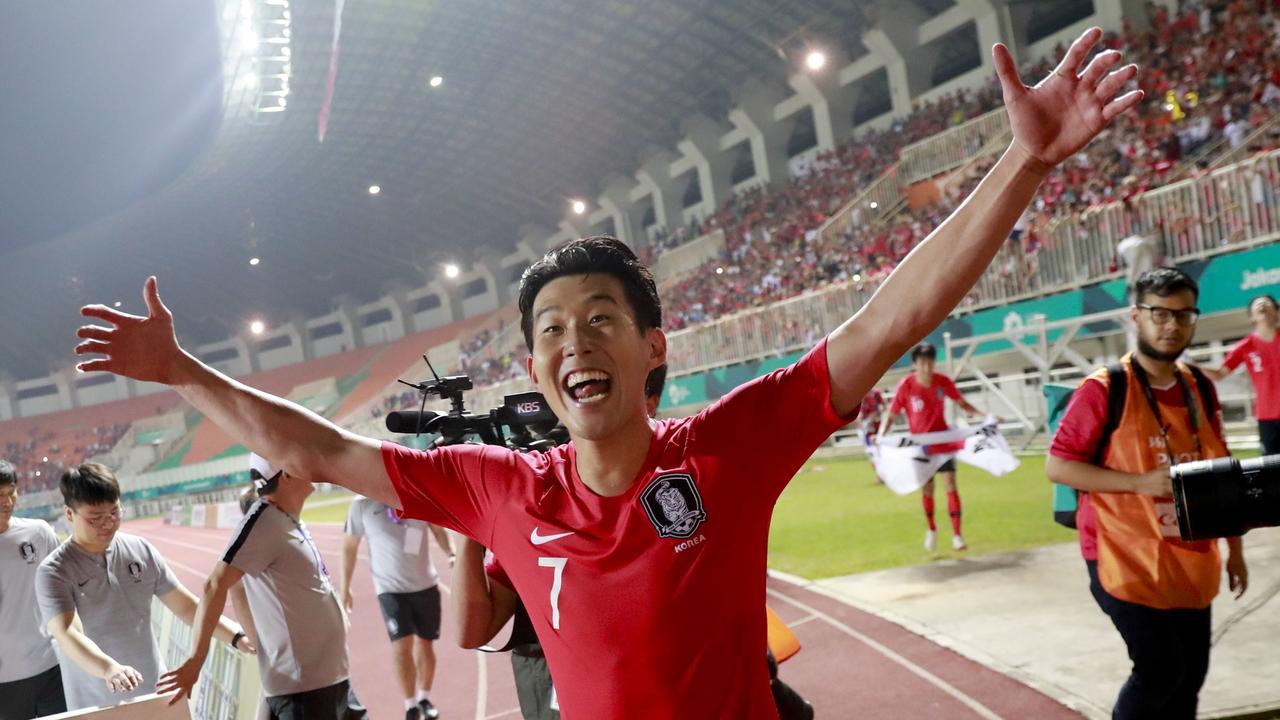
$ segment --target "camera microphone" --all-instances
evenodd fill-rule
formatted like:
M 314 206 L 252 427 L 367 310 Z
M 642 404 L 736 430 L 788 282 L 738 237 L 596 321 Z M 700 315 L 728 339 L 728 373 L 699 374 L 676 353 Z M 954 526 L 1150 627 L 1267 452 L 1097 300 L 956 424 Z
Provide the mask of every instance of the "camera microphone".
M 400 434 L 413 434 L 421 431 L 434 419 L 440 415 L 436 412 L 428 411 L 392 411 L 385 416 L 385 424 L 388 431 Z

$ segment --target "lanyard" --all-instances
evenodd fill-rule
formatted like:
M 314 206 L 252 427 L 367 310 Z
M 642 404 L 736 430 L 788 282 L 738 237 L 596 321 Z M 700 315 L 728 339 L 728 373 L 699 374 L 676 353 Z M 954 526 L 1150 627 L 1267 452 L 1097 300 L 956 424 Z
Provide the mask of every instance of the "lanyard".
M 1152 389 L 1146 372 L 1139 362 L 1131 359 L 1130 366 L 1142 389 L 1149 407 L 1154 415 L 1166 444 L 1166 448 L 1172 460 L 1174 450 L 1170 442 L 1168 434 L 1168 427 L 1164 421 Z M 1183 373 L 1175 366 L 1175 378 L 1183 394 L 1188 410 L 1192 434 L 1195 442 L 1197 459 L 1203 457 L 1201 442 L 1199 434 L 1199 411 Z

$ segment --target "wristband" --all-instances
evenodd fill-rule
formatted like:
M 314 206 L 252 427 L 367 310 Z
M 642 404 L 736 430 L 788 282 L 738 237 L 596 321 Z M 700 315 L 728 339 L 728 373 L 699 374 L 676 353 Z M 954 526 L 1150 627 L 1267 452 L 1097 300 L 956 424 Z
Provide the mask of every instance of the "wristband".
M 230 646 L 234 649 L 238 651 L 238 642 L 243 638 L 247 637 L 246 633 L 242 631 L 238 631 L 233 637 Z

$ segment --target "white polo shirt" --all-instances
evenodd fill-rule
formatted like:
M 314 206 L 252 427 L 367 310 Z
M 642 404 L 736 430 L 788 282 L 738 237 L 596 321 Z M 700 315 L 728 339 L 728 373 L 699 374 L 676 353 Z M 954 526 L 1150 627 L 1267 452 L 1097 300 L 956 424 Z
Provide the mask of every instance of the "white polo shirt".
M 38 566 L 60 543 L 47 521 L 15 517 L 11 519 L 8 529 L 0 534 L 0 684 L 29 678 L 49 670 L 57 664 L 57 659 L 36 601 L 35 581 Z
M 370 564 L 375 590 L 378 594 L 419 592 L 438 585 L 438 575 L 428 552 L 427 536 L 429 531 L 428 524 L 420 520 L 398 518 L 395 511 L 383 503 L 359 496 L 350 503 L 345 529 L 348 535 L 368 537 L 370 551 Z
M 118 531 L 103 555 L 91 554 L 71 540 L 64 541 L 38 566 L 36 591 L 44 625 L 54 617 L 72 610 L 78 615 L 87 637 L 116 662 L 134 667 L 142 676 L 142 683 L 131 693 L 112 693 L 101 678 L 92 676 L 59 652 L 60 666 L 68 710 L 115 704 L 123 700 L 153 693 L 158 678 L 165 670 L 152 630 L 151 617 L 152 598 L 165 595 L 180 585 L 156 548 L 144 538 Z
M 258 500 L 249 510 L 234 533 L 223 556 L 223 561 L 245 573 L 243 582 L 258 636 L 257 656 L 264 695 L 270 697 L 294 694 L 329 686 L 349 678 L 345 619 L 322 559 L 303 523 L 264 500 Z

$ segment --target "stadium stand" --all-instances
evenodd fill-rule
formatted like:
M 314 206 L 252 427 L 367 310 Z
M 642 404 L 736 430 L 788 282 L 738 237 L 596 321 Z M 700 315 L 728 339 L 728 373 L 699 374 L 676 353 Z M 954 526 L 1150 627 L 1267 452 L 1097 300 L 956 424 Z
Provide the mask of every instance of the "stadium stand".
M 1275 109 L 1280 97 L 1280 54 L 1274 48 L 1276 12 L 1235 4 L 1220 14 L 1172 13 L 1154 7 L 1150 30 L 1110 33 L 1105 41 L 1148 69 L 1141 82 L 1151 100 L 1053 174 L 1017 233 L 965 304 L 973 308 L 1106 277 L 1120 269 L 1115 244 L 1130 233 L 1158 235 L 1169 258 L 1185 257 L 1266 236 L 1274 222 L 1277 174 Z M 752 355 L 761 338 L 752 333 L 727 338 L 723 332 L 735 314 L 766 307 L 844 283 L 857 302 L 972 189 L 1005 137 L 995 81 L 928 102 L 883 130 L 871 130 L 810 162 L 808 173 L 770 189 L 758 188 L 733 195 L 711 218 L 658 236 L 641 253 L 651 263 L 699 238 L 722 232 L 723 250 L 709 261 L 661 281 L 669 332 L 714 323 L 718 339 L 672 343 L 675 372 Z M 367 420 L 414 399 L 395 387 L 395 379 L 413 371 L 423 350 L 438 349 L 441 372 L 465 371 L 479 387 L 510 382 L 524 374 L 524 342 L 509 306 L 441 328 L 409 335 L 384 346 L 367 347 L 247 376 L 249 384 L 305 402 L 320 401 L 320 410 L 347 423 Z M 123 427 L 96 422 L 114 412 L 115 403 L 95 407 L 94 427 L 76 426 L 67 412 L 0 423 L 0 443 L 20 463 L 25 481 L 36 490 L 47 486 L 58 465 L 42 469 L 31 462 L 67 463 L 110 449 L 126 435 L 130 421 L 164 416 L 167 408 L 155 407 L 142 414 L 121 413 Z M 131 444 L 172 448 L 157 469 L 207 460 L 239 451 L 212 423 L 195 420 L 187 437 L 175 436 L 173 418 L 151 420 L 128 438 Z M 785 347 L 806 345 L 827 329 L 812 313 L 784 310 L 761 333 Z M 925 183 L 935 188 L 913 200 L 909 191 Z M 1040 74 L 1048 66 L 1042 60 L 1026 72 Z M 136 398 L 124 402 L 146 407 L 152 400 Z M 886 201 L 862 205 L 872 196 Z M 892 185 L 882 196 L 871 191 Z

